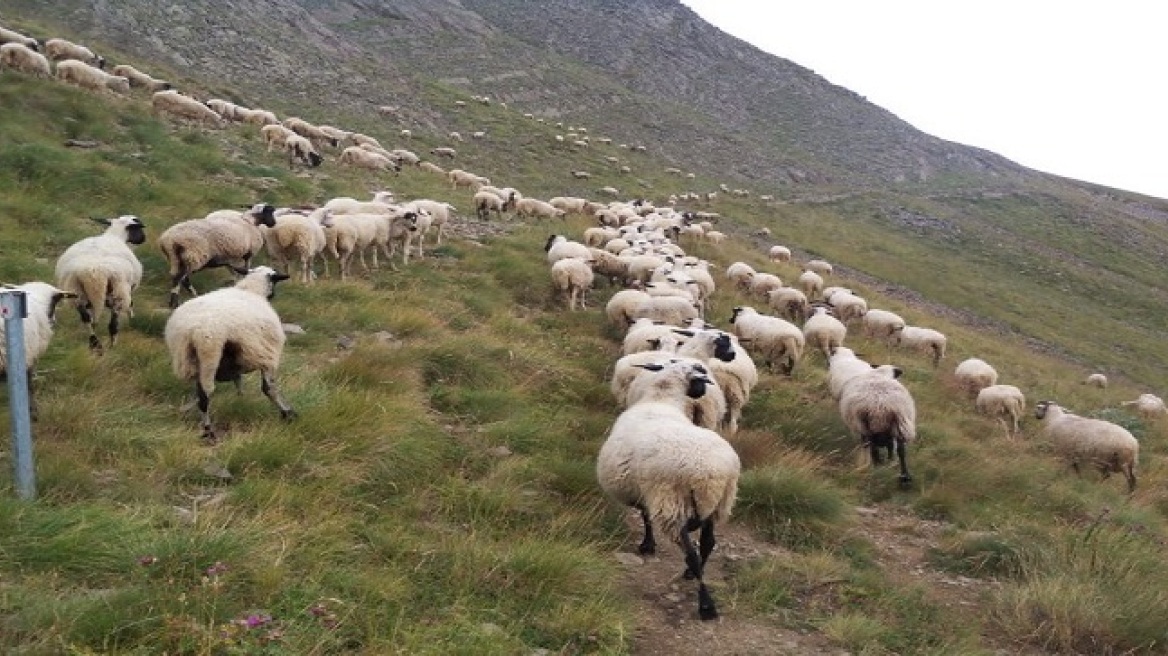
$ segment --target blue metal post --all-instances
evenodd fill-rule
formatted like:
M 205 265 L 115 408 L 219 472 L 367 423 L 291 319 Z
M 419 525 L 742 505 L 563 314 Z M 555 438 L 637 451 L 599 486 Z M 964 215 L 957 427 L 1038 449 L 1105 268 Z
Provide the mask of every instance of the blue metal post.
M 15 470 L 16 492 L 21 499 L 30 500 L 36 497 L 35 474 L 32 447 L 27 363 L 25 347 L 23 319 L 28 315 L 24 291 L 2 290 L 0 294 L 0 317 L 4 319 L 5 336 L 6 368 L 12 431 L 12 448 Z

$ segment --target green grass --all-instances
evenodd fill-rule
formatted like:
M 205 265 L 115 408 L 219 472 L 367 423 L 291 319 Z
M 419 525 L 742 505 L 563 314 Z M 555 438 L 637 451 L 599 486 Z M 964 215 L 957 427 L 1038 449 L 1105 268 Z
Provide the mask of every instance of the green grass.
M 305 175 L 290 172 L 243 127 L 201 133 L 152 119 L 142 98 L 109 102 L 63 86 L 0 73 L 0 135 L 0 273 L 7 282 L 51 278 L 54 259 L 69 243 L 96 232 L 88 217 L 132 212 L 144 219 L 151 240 L 137 250 L 147 272 L 122 341 L 101 358 L 89 353 L 74 311 L 63 307 L 52 347 L 38 365 L 41 420 L 35 427 L 40 500 L 14 502 L 7 467 L 0 479 L 0 649 L 7 653 L 526 653 L 629 653 L 637 627 L 638 599 L 611 554 L 628 541 L 621 514 L 595 484 L 594 457 L 615 415 L 605 378 L 620 349 L 600 310 L 611 289 L 594 290 L 590 310 L 569 315 L 553 297 L 541 248 L 550 231 L 579 235 L 589 221 L 523 225 L 475 243 L 455 238 L 408 267 L 304 286 L 283 282 L 273 302 L 283 319 L 307 330 L 289 338 L 278 380 L 300 418 L 283 423 L 250 376 L 241 395 L 225 384 L 211 398 L 215 420 L 228 434 L 217 447 L 200 444 L 188 386 L 174 379 L 161 339 L 166 320 L 164 264 L 152 240 L 172 222 L 259 199 L 293 205 L 390 186 L 399 196 L 446 199 L 468 214 L 467 195 L 417 170 L 376 181 L 331 167 Z M 855 280 L 843 279 L 871 301 L 950 335 L 951 353 L 937 370 L 921 355 L 893 352 L 918 403 L 920 439 L 909 451 L 916 487 L 900 491 L 892 468 L 873 472 L 835 414 L 820 357 L 808 356 L 789 378 L 764 374 L 733 440 L 745 466 L 734 519 L 769 550 L 727 566 L 726 614 L 741 613 L 788 629 L 814 631 L 851 653 L 981 654 L 1006 646 L 1101 653 L 1152 651 L 1164 635 L 1168 606 L 1160 545 L 1168 532 L 1164 426 L 1135 420 L 1117 406 L 1139 391 L 1121 376 L 1108 391 L 1080 386 L 1083 366 L 1033 351 L 1022 338 L 977 330 Z M 1090 231 L 1076 233 L 1064 199 L 914 201 L 963 222 L 962 242 L 951 245 L 862 218 L 905 197 L 882 196 L 811 206 L 767 207 L 736 199 L 717 206 L 730 242 L 693 249 L 722 267 L 739 258 L 792 280 L 798 269 L 768 264 L 748 233 L 772 224 L 776 239 L 909 287 L 929 298 L 993 317 L 1100 366 L 1122 367 L 1132 381 L 1156 382 L 1162 355 L 1148 327 L 1163 319 L 1163 305 L 1139 300 L 1162 288 L 1145 258 L 1132 263 Z M 955 392 L 951 364 L 974 353 L 998 365 L 1005 383 L 1129 425 L 1142 441 L 1140 489 L 1128 499 L 1119 480 L 1076 479 L 1060 466 L 1028 420 L 1020 439 L 1011 442 Z M 463 120 L 490 128 L 490 142 L 466 145 L 464 166 L 543 197 L 573 190 L 565 172 L 583 165 L 601 172 L 606 149 L 574 154 L 554 147 L 555 128 L 472 103 Z M 879 567 L 874 545 L 856 531 L 855 506 L 886 505 L 951 527 L 928 561 L 942 572 L 1000 581 L 999 592 L 969 612 L 946 607 L 927 590 Z M 1012 258 L 1032 254 L 1022 242 L 989 249 L 989 236 L 1033 201 L 1024 233 L 1084 262 L 1050 261 L 1039 275 L 1016 276 Z M 753 302 L 723 285 L 709 317 L 722 326 L 734 305 Z M 641 177 L 660 190 L 676 184 L 650 156 L 640 155 Z M 1049 292 L 1046 280 L 1058 273 L 1097 302 Z M 879 362 L 890 354 L 880 345 L 849 336 L 849 343 Z M 445 104 L 464 95 L 436 83 L 420 92 Z M 73 151 L 61 145 L 68 138 L 97 139 L 101 148 Z M 198 273 L 200 289 L 227 282 L 225 272 Z M 1095 337 L 1100 328 L 1128 343 L 1117 350 Z M 424 136 L 410 145 L 420 153 L 440 140 Z M 589 184 L 621 184 L 615 173 L 603 173 Z

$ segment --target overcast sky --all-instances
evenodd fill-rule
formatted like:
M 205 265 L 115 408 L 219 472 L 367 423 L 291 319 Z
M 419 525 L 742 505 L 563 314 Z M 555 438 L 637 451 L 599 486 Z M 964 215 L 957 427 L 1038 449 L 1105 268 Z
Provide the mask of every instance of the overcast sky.
M 991 150 L 1030 168 L 1168 199 L 1168 3 L 1161 0 L 980 0 L 680 0 L 707 21 L 761 49 L 811 69 L 833 83 L 856 92 L 923 131 L 945 139 Z

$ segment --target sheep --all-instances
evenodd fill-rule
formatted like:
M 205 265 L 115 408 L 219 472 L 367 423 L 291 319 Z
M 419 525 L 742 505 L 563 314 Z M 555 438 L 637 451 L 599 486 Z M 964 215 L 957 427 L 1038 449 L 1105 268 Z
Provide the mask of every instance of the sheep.
M 1010 385 L 996 384 L 981 389 L 976 396 L 975 408 L 981 413 L 997 419 L 1002 425 L 1006 432 L 1007 438 L 1011 438 L 1020 432 L 1020 420 L 1025 411 L 1025 396 L 1018 387 Z
M 152 111 L 158 115 L 167 114 L 184 120 L 207 123 L 213 127 L 223 127 L 226 123 L 225 119 L 212 109 L 201 103 L 172 89 L 153 93 L 151 99 Z M 266 126 L 262 132 L 270 147 L 269 135 Z M 282 126 L 274 126 L 282 130 Z
M 737 288 L 745 290 L 749 288 L 750 282 L 756 271 L 749 265 L 743 262 L 734 262 L 726 269 L 726 276 Z
M 1136 410 L 1144 419 L 1149 420 L 1168 415 L 1168 408 L 1166 408 L 1165 403 L 1160 397 L 1149 393 L 1143 393 L 1136 400 L 1123 402 L 1122 406 L 1134 406 Z
M 55 76 L 60 80 L 88 90 L 124 94 L 128 94 L 130 90 L 129 81 L 124 77 L 112 75 L 98 68 L 76 59 L 67 59 L 57 64 Z
M 261 126 L 273 125 L 280 124 L 277 117 L 272 111 L 253 108 L 244 110 L 240 112 L 241 120 L 245 123 Z
M 556 291 L 563 296 L 570 311 L 575 311 L 578 299 L 581 310 L 586 308 L 587 291 L 593 286 L 594 274 L 590 265 L 589 261 L 575 258 L 564 258 L 553 263 L 551 267 L 551 275 Z
M 514 205 L 514 210 L 516 215 L 525 217 L 529 216 L 537 218 L 555 218 L 564 219 L 566 215 L 565 211 L 557 208 L 544 201 L 532 198 L 523 198 L 516 201 Z
M 976 396 L 982 389 L 997 384 L 998 374 L 994 368 L 983 360 L 975 358 L 969 358 L 958 364 L 954 372 L 958 386 L 972 397 Z
M 431 221 L 430 226 L 435 228 L 435 246 L 440 245 L 447 226 L 456 210 L 454 206 L 448 203 L 429 199 L 417 199 L 401 205 L 403 209 L 423 212 L 429 215 Z M 418 240 L 418 256 L 423 258 L 422 245 L 425 235 L 421 234 Z M 420 226 L 418 231 L 423 232 Z
M 778 276 L 770 273 L 761 272 L 757 272 L 750 277 L 749 284 L 749 290 L 751 294 L 761 299 L 767 299 L 770 291 L 782 288 L 784 283 Z
M 0 46 L 0 69 L 7 68 L 23 73 L 45 78 L 51 77 L 52 73 L 49 61 L 45 56 L 29 47 L 17 42 L 8 42 Z
M 373 268 L 379 267 L 378 251 L 385 255 L 391 267 L 396 269 L 392 262 L 392 257 L 399 244 L 404 248 L 402 262 L 408 265 L 409 248 L 413 235 L 418 229 L 418 213 L 398 208 L 392 208 L 392 214 L 333 214 L 332 224 L 326 231 L 327 250 L 339 262 L 342 281 L 348 278 L 352 254 L 356 253 L 364 269 L 369 272 L 370 268 L 365 259 L 365 251 L 371 251 Z
M 400 163 L 417 166 L 425 170 L 431 170 L 422 164 L 426 164 L 435 169 L 440 169 L 436 171 L 445 175 L 445 171 L 432 164 L 422 162 L 421 158 L 412 151 L 405 149 L 394 149 L 389 151 L 390 155 Z M 375 145 L 366 143 L 358 143 L 359 146 L 369 148 Z
M 899 333 L 904 329 L 907 324 L 903 318 L 892 312 L 880 309 L 869 309 L 863 318 L 863 332 L 866 336 L 890 342 Z
M 640 303 L 651 298 L 646 292 L 634 289 L 625 289 L 615 293 L 606 304 L 605 311 L 606 316 L 614 327 L 620 330 L 625 330 L 635 319 L 632 315 Z
M 842 385 L 838 401 L 840 414 L 849 431 L 861 440 L 861 445 L 868 448 L 873 466 L 879 466 L 884 461 L 880 449 L 885 449 L 890 460 L 895 451 L 900 470 L 899 481 L 902 487 L 910 485 L 912 479 L 906 463 L 906 447 L 916 436 L 915 404 L 911 394 L 897 379 L 903 373 L 900 368 L 889 365 L 882 365 L 867 372 L 853 375 Z
M 844 385 L 854 376 L 868 373 L 873 369 L 872 365 L 856 356 L 852 349 L 845 347 L 839 347 L 828 357 L 829 372 L 828 377 L 829 391 L 833 399 L 838 401 Z
M 476 215 L 480 220 L 488 220 L 491 212 L 495 212 L 497 218 L 501 219 L 506 204 L 504 200 L 492 192 L 488 191 L 479 190 L 473 195 L 472 202 L 475 207 Z
M 749 401 L 752 390 L 759 382 L 757 368 L 752 359 L 736 338 L 731 341 L 735 356 L 729 360 L 722 358 L 713 358 L 708 360 L 708 366 L 724 396 L 726 404 L 726 413 L 721 424 L 727 435 L 732 436 L 737 433 L 743 409 Z
M 490 185 L 490 179 L 470 173 L 460 169 L 453 169 L 447 172 L 448 181 L 450 181 L 454 190 L 460 187 L 469 187 L 476 191 L 484 185 Z
M 618 417 L 599 452 L 596 475 L 604 492 L 620 503 L 637 508 L 640 512 L 644 527 L 644 537 L 637 551 L 645 556 L 656 552 L 654 530 L 675 537 L 686 557 L 687 572 L 698 580 L 698 606 L 700 619 L 711 620 L 718 617 L 715 603 L 702 579 L 705 564 L 715 545 L 715 524 L 727 520 L 736 497 L 741 464 L 734 448 L 714 431 L 693 425 L 685 412 L 686 398 L 701 398 L 712 382 L 702 365 L 688 361 L 672 363 L 643 365 L 648 374 L 638 378 L 630 391 L 636 401 Z M 700 528 L 701 532 L 697 550 L 689 534 Z
M 55 274 L 58 287 L 76 296 L 76 304 L 81 320 L 90 329 L 89 348 L 101 352 L 101 343 L 94 327 L 104 308 L 109 306 L 111 314 L 108 326 L 110 346 L 114 346 L 119 330 L 119 315 L 124 312 L 132 317 L 132 293 L 142 281 L 143 267 L 129 246 L 144 243 L 146 237 L 143 223 L 135 216 L 127 215 L 110 220 L 97 220 L 107 227 L 102 234 L 83 239 L 71 245 L 57 260 Z
M 121 64 L 114 67 L 111 72 L 115 75 L 127 78 L 131 86 L 143 88 L 149 91 L 154 92 L 171 89 L 173 85 L 166 81 L 157 79 L 143 72 L 128 64 Z
M 840 321 L 846 324 L 855 319 L 862 319 L 868 311 L 866 300 L 850 292 L 845 293 L 837 293 L 830 296 L 827 301 L 834 309 Z
M 286 136 L 284 143 L 284 149 L 288 155 L 290 169 L 298 161 L 307 166 L 312 167 L 317 167 L 323 162 L 323 158 L 316 149 L 312 140 L 299 134 L 294 134 Z
M 44 53 L 51 60 L 57 61 L 64 60 L 78 60 L 88 65 L 92 65 L 104 70 L 106 60 L 94 53 L 88 48 L 71 42 L 61 38 L 53 38 L 44 43 Z
M 276 283 L 290 277 L 266 266 L 260 266 L 248 271 L 234 286 L 217 290 L 187 301 L 173 311 L 166 324 L 164 338 L 175 374 L 180 380 L 194 382 L 203 440 L 214 442 L 217 438 L 210 418 L 210 397 L 217 381 L 233 381 L 241 390 L 243 374 L 259 370 L 261 377 L 261 390 L 278 408 L 283 419 L 294 418 L 295 412 L 276 387 L 275 376 L 283 351 L 285 336 L 280 318 L 270 304 Z
M 19 32 L 0 26 L 0 44 L 16 43 L 34 51 L 40 51 L 41 45 L 35 38 L 29 37 Z
M 349 146 L 342 151 L 338 159 L 338 163 L 375 171 L 386 171 L 396 173 L 400 170 L 399 166 L 386 156 L 366 150 L 358 146 Z
M 628 261 L 601 249 L 590 248 L 592 267 L 595 273 L 605 277 L 612 285 L 621 284 L 627 281 L 629 274 Z
M 48 283 L 36 281 L 13 286 L 4 285 L 6 291 L 24 292 L 26 314 L 22 321 L 25 351 L 26 378 L 30 418 L 35 422 L 38 418 L 38 409 L 34 392 L 34 369 L 39 358 L 46 352 L 53 333 L 56 309 L 61 300 L 76 297 L 73 292 L 57 288 Z M 8 372 L 7 342 L 5 322 L 0 321 L 0 370 Z
M 430 153 L 436 157 L 444 157 L 453 160 L 457 157 L 457 152 L 454 148 L 448 147 L 437 147 L 430 150 Z
M 791 251 L 788 247 L 780 245 L 772 245 L 768 252 L 768 256 L 771 261 L 778 262 L 789 262 L 791 259 Z
M 275 226 L 274 208 L 270 205 L 261 203 L 236 216 L 221 218 L 216 217 L 184 221 L 170 227 L 159 236 L 158 244 L 168 263 L 168 269 L 172 284 L 168 303 L 171 308 L 177 307 L 180 289 L 185 289 L 193 296 L 198 295 L 190 280 L 190 275 L 207 268 L 230 266 L 241 263 L 243 268 L 250 267 L 251 258 L 263 247 L 263 236 L 259 225 Z
M 806 319 L 810 306 L 806 295 L 801 290 L 791 287 L 782 287 L 768 291 L 768 305 L 784 318 L 793 322 L 803 323 Z
M 322 254 L 327 244 L 325 228 L 332 226 L 331 210 L 321 209 L 308 214 L 293 212 L 275 215 L 275 225 L 270 228 L 261 228 L 265 233 L 264 241 L 269 257 L 285 271 L 289 271 L 289 259 L 297 261 L 300 266 L 300 279 L 302 283 L 311 284 L 315 277 L 312 272 L 312 264 L 316 257 Z
M 798 278 L 798 284 L 808 298 L 812 299 L 822 295 L 824 281 L 821 275 L 811 270 L 804 270 Z
M 900 332 L 892 337 L 893 346 L 901 346 L 929 352 L 933 355 L 933 366 L 936 367 L 945 354 L 947 342 L 946 336 L 938 331 L 927 328 L 912 326 L 905 326 Z
M 453 141 L 463 142 L 464 140 L 460 133 L 456 131 L 453 131 L 448 134 L 448 138 Z
M 420 170 L 439 175 L 446 175 L 446 170 L 437 165 L 427 161 L 419 161 L 416 165 Z
M 636 400 L 631 393 L 633 382 L 644 373 L 643 365 L 657 362 L 690 360 L 707 366 L 714 362 L 733 361 L 737 355 L 732 347 L 732 337 L 720 331 L 688 331 L 670 327 L 669 331 L 650 341 L 653 348 L 622 356 L 614 366 L 610 388 L 620 408 L 627 408 Z M 715 380 L 708 388 L 706 394 L 697 399 L 691 399 L 686 402 L 685 413 L 694 425 L 717 431 L 722 425 L 727 412 L 727 405 L 725 396 Z M 685 341 L 679 341 L 684 335 Z
M 321 129 L 317 126 L 297 117 L 290 117 L 285 119 L 282 123 L 288 129 L 306 139 L 310 140 L 313 144 L 323 146 L 327 145 L 335 148 L 339 145 L 339 141 Z
M 597 190 L 600 194 L 613 197 L 617 197 L 620 196 L 620 191 L 614 187 L 610 186 L 606 186 L 600 188 Z
M 822 351 L 826 360 L 842 345 L 846 335 L 847 329 L 845 324 L 831 314 L 828 308 L 819 305 L 803 325 L 803 332 L 806 344 Z
M 589 179 L 593 176 L 587 171 L 581 170 L 572 170 L 571 173 L 572 177 L 576 179 Z
M 1098 373 L 1094 373 L 1087 376 L 1081 383 L 1091 386 L 1103 389 L 1108 388 L 1108 379 L 1105 374 Z
M 554 263 L 558 260 L 566 258 L 576 258 L 586 260 L 591 259 L 591 252 L 589 248 L 583 244 L 575 241 L 569 240 L 565 236 L 553 234 L 549 236 L 545 244 L 544 248 L 549 265 Z
M 829 263 L 820 259 L 814 259 L 807 261 L 804 265 L 804 269 L 815 272 L 822 276 L 827 276 L 833 274 L 833 266 Z
M 648 318 L 665 323 L 679 326 L 700 317 L 700 313 L 691 298 L 676 296 L 651 296 L 637 303 L 628 314 L 631 319 Z
M 340 214 L 389 214 L 394 212 L 393 206 L 386 201 L 392 196 L 382 196 L 382 200 L 378 200 L 375 194 L 375 199 L 370 201 L 360 201 L 350 197 L 334 197 L 325 203 L 321 208 L 329 210 L 335 215 Z M 379 195 L 386 192 L 378 192 Z
M 761 354 L 769 367 L 773 368 L 777 365 L 784 374 L 790 375 L 801 356 L 805 343 L 803 332 L 796 326 L 780 318 L 758 313 L 753 307 L 747 306 L 734 307 L 730 322 L 733 326 L 733 331 L 743 343 Z
M 1113 423 L 1098 419 L 1082 417 L 1068 412 L 1052 401 L 1042 401 L 1035 405 L 1035 417 L 1041 421 L 1044 434 L 1051 442 L 1056 452 L 1079 474 L 1081 464 L 1094 465 L 1106 479 L 1113 472 L 1123 473 L 1127 481 L 1129 493 L 1134 492 L 1137 482 L 1136 470 L 1139 454 L 1139 444 L 1129 431 Z
M 288 138 L 296 136 L 294 132 L 279 124 L 268 124 L 260 128 L 261 135 L 265 143 L 267 153 L 277 149 L 283 151 Z

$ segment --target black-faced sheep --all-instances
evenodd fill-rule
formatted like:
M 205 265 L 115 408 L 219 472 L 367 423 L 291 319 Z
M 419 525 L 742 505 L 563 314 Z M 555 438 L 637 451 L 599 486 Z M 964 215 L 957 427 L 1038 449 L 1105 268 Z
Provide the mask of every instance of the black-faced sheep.
M 247 211 L 229 216 L 189 220 L 173 225 L 159 236 L 158 244 L 167 261 L 172 284 L 169 300 L 170 307 L 177 307 L 180 289 L 185 289 L 193 296 L 197 295 L 189 277 L 202 269 L 228 266 L 245 268 L 250 266 L 251 259 L 263 246 L 263 233 L 259 230 L 260 225 L 275 226 L 274 207 L 266 204 L 257 204 Z
M 243 374 L 253 371 L 260 371 L 262 391 L 279 410 L 282 418 L 291 418 L 296 415 L 276 386 L 275 377 L 282 355 L 285 337 L 281 320 L 270 304 L 276 283 L 289 277 L 265 266 L 250 269 L 233 287 L 220 289 L 190 300 L 175 309 L 167 322 L 164 335 L 174 372 L 179 379 L 194 382 L 203 438 L 209 441 L 216 439 L 209 412 L 210 398 L 217 381 L 232 381 L 241 388 Z
M 119 317 L 123 312 L 132 317 L 132 293 L 141 282 L 143 267 L 129 246 L 143 243 L 146 238 L 143 224 L 137 217 L 128 215 L 109 220 L 98 220 L 107 227 L 103 234 L 83 239 L 70 246 L 57 260 L 55 275 L 58 287 L 77 296 L 77 308 L 82 321 L 90 330 L 89 342 L 92 349 L 101 351 L 101 343 L 94 325 L 105 307 L 109 307 L 111 315 L 108 327 L 111 348 L 115 343 L 119 330 Z

